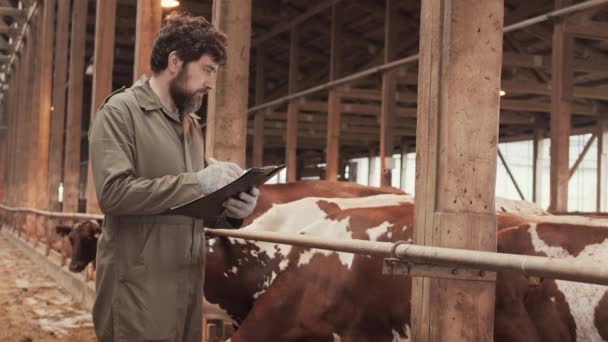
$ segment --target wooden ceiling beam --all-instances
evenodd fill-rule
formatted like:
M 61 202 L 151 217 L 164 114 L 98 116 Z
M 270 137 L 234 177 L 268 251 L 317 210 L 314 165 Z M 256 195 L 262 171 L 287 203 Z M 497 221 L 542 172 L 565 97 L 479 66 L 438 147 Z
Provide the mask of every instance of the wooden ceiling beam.
M 26 13 L 25 14 L 25 10 L 12 7 L 8 6 L 3 6 L 1 7 L 0 8 L 0 16 L 6 16 L 13 17 L 17 18 L 20 17 L 24 18 Z
M 544 95 L 548 96 L 551 95 L 551 88 L 549 84 L 545 84 L 533 82 L 502 81 L 501 85 L 501 89 L 505 91 L 507 95 L 516 94 L 529 94 Z M 608 87 L 592 87 L 576 86 L 574 89 L 574 98 L 580 98 L 598 100 L 604 100 L 608 101 Z
M 280 34 L 287 31 L 300 24 L 304 22 L 310 18 L 324 11 L 328 10 L 332 6 L 339 3 L 344 0 L 327 0 L 317 4 L 315 6 L 311 7 L 303 13 L 294 18 L 289 18 L 281 23 L 276 25 L 267 32 L 262 34 L 258 37 L 254 37 L 252 42 L 252 46 L 256 46 L 275 37 Z
M 571 34 L 578 38 L 581 38 L 595 40 L 608 40 L 608 23 L 593 21 L 591 21 L 583 24 L 579 23 L 567 22 L 565 24 L 565 32 Z

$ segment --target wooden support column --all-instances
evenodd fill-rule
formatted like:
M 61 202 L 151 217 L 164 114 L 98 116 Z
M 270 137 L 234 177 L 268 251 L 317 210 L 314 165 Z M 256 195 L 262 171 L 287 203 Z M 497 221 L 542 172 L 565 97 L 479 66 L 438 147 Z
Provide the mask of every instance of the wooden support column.
M 34 63 L 29 65 L 34 65 L 33 71 L 36 76 L 31 79 L 33 90 L 28 100 L 35 104 L 30 106 L 32 114 L 32 124 L 30 132 L 36 132 L 36 137 L 32 146 L 32 150 L 30 155 L 36 166 L 29 175 L 31 187 L 28 192 L 29 202 L 27 206 L 44 210 L 48 210 L 49 202 L 50 141 L 51 137 L 52 104 L 53 53 L 55 34 L 55 27 L 56 15 L 55 10 L 56 0 L 44 1 L 40 18 L 36 23 L 37 39 L 33 40 L 32 49 L 36 55 Z M 36 221 L 32 216 L 28 221 L 28 227 L 36 222 L 37 227 L 45 228 L 46 219 L 40 216 Z
M 52 102 L 50 143 L 49 166 L 49 200 L 48 209 L 51 211 L 61 211 L 61 205 L 58 198 L 58 190 L 62 177 L 62 173 L 61 169 L 63 164 L 64 138 L 66 103 L 67 70 L 68 60 L 68 52 L 70 9 L 70 1 L 58 1 L 57 20 L 55 43 L 54 75 L 53 82 L 53 98 Z
M 598 130 L 597 135 L 598 139 L 597 152 L 597 180 L 596 203 L 596 212 L 603 212 L 608 211 L 608 207 L 607 203 L 608 197 L 608 120 L 600 120 L 598 124 Z
M 393 160 L 392 156 L 394 148 L 393 129 L 395 117 L 396 99 L 396 77 L 397 75 L 395 70 L 388 70 L 383 73 L 382 78 L 382 92 L 380 132 L 380 167 L 381 173 L 380 186 L 391 186 Z M 397 38 L 399 18 L 398 17 L 397 0 L 386 0 L 385 13 L 384 58 L 384 63 L 390 62 L 396 59 L 397 55 Z
M 374 159 L 376 155 L 377 151 L 376 147 L 372 145 L 371 144 L 368 148 L 368 186 L 372 186 L 372 182 L 375 177 L 374 166 Z
M 134 59 L 134 70 L 133 77 L 134 83 L 143 75 L 151 76 L 150 58 L 155 37 L 160 30 L 162 19 L 162 12 L 161 1 L 157 0 L 137 0 L 136 33 Z
M 63 176 L 64 190 L 63 211 L 68 212 L 77 212 L 79 195 L 82 130 L 83 96 L 85 64 L 85 55 L 86 31 L 81 29 L 86 26 L 88 1 L 74 1 L 72 11 L 72 19 L 70 55 L 68 91 L 66 127 L 65 146 L 64 172 Z
M 249 59 L 251 31 L 251 13 L 252 9 L 251 0 L 236 1 L 220 0 L 213 0 L 213 24 L 228 36 L 229 42 L 227 49 L 227 64 L 219 70 L 215 89 L 209 93 L 206 142 L 207 156 L 222 160 L 232 161 L 242 166 L 245 165 L 246 149 L 249 70 Z
M 12 69 L 10 84 L 8 102 L 8 115 L 9 139 L 7 149 L 8 147 L 8 165 L 6 181 L 7 195 L 7 203 L 13 207 L 15 204 L 15 200 L 16 190 L 15 186 L 16 182 L 15 177 L 15 169 L 18 157 L 17 154 L 17 133 L 18 127 L 17 112 L 19 93 L 19 70 L 20 60 L 18 57 Z
M 503 0 L 474 1 L 470 0 L 423 0 L 421 4 L 421 17 L 417 129 L 416 200 L 414 244 L 489 251 L 496 251 L 495 185 L 498 135 L 498 123 L 504 8 Z M 495 281 L 463 280 L 435 278 L 413 278 L 412 299 L 412 341 L 492 341 L 493 335 L 494 299 Z
M 532 201 L 536 204 L 540 206 L 543 196 L 542 188 L 542 184 L 544 165 L 544 160 L 542 156 L 542 152 L 544 148 L 544 133 L 541 129 L 536 129 L 534 134 L 533 147 L 532 188 Z
M 325 179 L 333 181 L 337 180 L 339 158 L 340 136 L 340 131 L 341 127 L 340 120 L 340 108 L 341 98 L 337 89 L 330 89 L 328 97 L 328 110 L 327 133 L 326 160 L 326 170 Z M 332 7 L 331 22 L 330 53 L 330 80 L 334 80 L 340 77 L 341 71 L 341 46 L 342 34 L 343 14 L 341 10 L 337 8 L 335 3 Z
M 111 94 L 112 88 L 112 77 L 114 61 L 114 51 L 116 8 L 116 0 L 97 0 L 96 7 L 95 39 L 94 58 L 94 66 L 92 88 L 91 123 L 96 112 L 103 102 L 105 98 Z M 87 213 L 101 213 L 96 195 L 90 160 L 89 158 L 87 181 Z
M 263 111 L 258 111 L 254 117 L 254 125 L 253 144 L 252 151 L 253 155 L 252 162 L 252 166 L 259 167 L 264 165 L 264 128 L 265 110 Z M 263 45 L 261 43 L 256 49 L 256 73 L 255 104 L 259 105 L 263 103 L 265 96 L 265 74 L 264 51 Z
M 297 146 L 299 99 L 294 99 L 288 102 L 286 141 L 286 148 L 287 182 L 293 182 L 297 180 Z M 291 94 L 297 92 L 297 82 L 299 71 L 299 27 L 295 26 L 290 33 L 290 48 L 288 86 L 288 92 Z
M 551 159 L 550 180 L 550 200 L 549 211 L 560 212 L 566 212 L 568 208 L 569 155 L 569 139 L 571 127 L 571 118 L 573 95 L 573 78 L 574 38 L 565 31 L 565 23 L 559 19 L 554 25 L 553 38 L 552 65 L 551 128 L 550 135 L 551 139 L 550 150 Z M 556 9 L 572 4 L 572 0 L 555 0 Z
M 400 168 L 401 172 L 400 173 L 400 183 L 399 185 L 402 190 L 406 191 L 405 186 L 406 188 L 406 179 L 407 163 L 408 145 L 404 142 L 402 141 L 400 145 L 400 156 L 401 154 Z

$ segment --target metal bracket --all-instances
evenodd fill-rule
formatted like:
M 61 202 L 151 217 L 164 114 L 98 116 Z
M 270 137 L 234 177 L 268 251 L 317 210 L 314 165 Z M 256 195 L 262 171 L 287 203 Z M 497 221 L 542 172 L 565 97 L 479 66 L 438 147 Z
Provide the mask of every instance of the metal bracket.
M 383 264 L 383 275 L 405 275 L 413 277 L 428 277 L 460 280 L 481 281 L 496 281 L 496 272 L 487 271 L 468 268 L 444 266 L 430 264 L 418 263 L 392 258 L 385 258 Z

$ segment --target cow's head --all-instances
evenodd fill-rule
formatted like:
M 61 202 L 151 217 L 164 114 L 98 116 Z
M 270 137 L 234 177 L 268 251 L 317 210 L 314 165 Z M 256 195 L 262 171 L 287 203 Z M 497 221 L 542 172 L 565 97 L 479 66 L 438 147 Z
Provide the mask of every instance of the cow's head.
M 57 234 L 68 237 L 72 248 L 72 255 L 69 270 L 72 272 L 81 272 L 86 268 L 87 264 L 95 260 L 96 256 L 97 243 L 101 230 L 100 222 L 96 220 L 89 220 L 75 224 L 73 228 L 62 226 L 57 226 L 56 229 Z

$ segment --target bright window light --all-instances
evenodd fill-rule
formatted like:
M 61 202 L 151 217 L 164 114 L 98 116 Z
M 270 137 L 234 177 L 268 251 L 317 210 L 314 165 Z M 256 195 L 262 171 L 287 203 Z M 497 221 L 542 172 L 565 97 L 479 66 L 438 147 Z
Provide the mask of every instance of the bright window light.
M 500 90 L 500 95 L 501 97 L 506 95 L 506 92 L 504 90 Z

